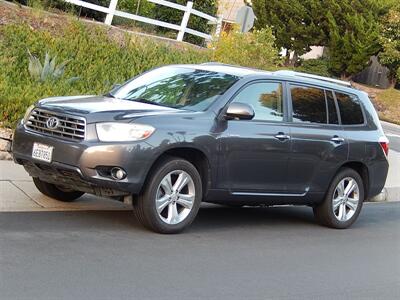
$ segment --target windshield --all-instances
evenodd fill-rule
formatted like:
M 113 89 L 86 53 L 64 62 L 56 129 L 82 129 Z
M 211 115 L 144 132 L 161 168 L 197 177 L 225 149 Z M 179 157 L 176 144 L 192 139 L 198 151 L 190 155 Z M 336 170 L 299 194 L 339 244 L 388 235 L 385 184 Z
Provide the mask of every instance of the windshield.
M 162 67 L 143 74 L 126 83 L 117 89 L 110 92 L 111 96 L 122 99 L 149 103 L 166 106 L 174 108 L 181 108 L 196 111 L 200 111 L 204 110 L 238 80 L 237 76 L 221 73 L 194 69 L 183 67 Z

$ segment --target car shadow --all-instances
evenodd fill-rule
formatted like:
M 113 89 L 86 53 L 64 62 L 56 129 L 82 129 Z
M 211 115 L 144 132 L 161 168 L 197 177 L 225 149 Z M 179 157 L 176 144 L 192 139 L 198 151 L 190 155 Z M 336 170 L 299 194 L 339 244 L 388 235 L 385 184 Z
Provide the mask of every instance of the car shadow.
M 195 220 L 190 229 L 192 231 L 201 231 L 220 230 L 238 228 L 264 227 L 279 226 L 312 226 L 316 224 L 310 207 L 296 207 L 292 206 L 270 207 L 228 207 L 220 205 L 208 205 L 201 208 Z
M 306 206 L 257 207 L 250 207 L 236 208 L 210 204 L 203 204 L 194 222 L 187 229 L 184 233 L 221 232 L 235 230 L 239 232 L 246 229 L 258 230 L 277 229 L 318 229 L 325 228 L 318 225 L 314 218 L 311 208 Z M 134 215 L 133 211 L 94 211 L 57 211 L 35 212 L 4 212 L 0 214 L 0 231 L 24 231 L 29 230 L 33 232 L 44 231 L 73 231 L 77 230 L 96 231 L 109 231 L 120 230 L 130 232 L 143 233 L 148 231 L 142 227 Z M 363 217 L 369 211 L 364 208 L 359 220 L 351 228 L 358 228 L 373 225 L 386 226 L 382 223 L 392 223 L 397 215 L 391 216 L 386 216 L 385 221 L 371 213 Z M 376 212 L 383 208 L 375 207 Z M 29 219 L 30 228 L 26 226 Z

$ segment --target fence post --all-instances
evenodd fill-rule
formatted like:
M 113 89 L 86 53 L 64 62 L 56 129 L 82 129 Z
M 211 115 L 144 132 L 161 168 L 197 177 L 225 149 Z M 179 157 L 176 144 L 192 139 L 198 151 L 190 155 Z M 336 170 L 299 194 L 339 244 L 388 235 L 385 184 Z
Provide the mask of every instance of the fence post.
M 117 6 L 118 0 L 112 0 L 110 1 L 109 10 L 110 10 L 105 19 L 104 23 L 111 26 L 113 18 L 114 14 L 115 11 Z
M 217 40 L 220 36 L 222 29 L 223 16 L 222 15 L 218 15 L 220 16 L 217 16 L 216 26 L 215 33 L 214 35 Z
M 186 9 L 183 18 L 182 17 L 181 27 L 178 34 L 177 39 L 179 41 L 183 41 L 183 39 L 187 26 L 192 9 L 193 5 L 193 3 L 194 2 L 191 1 L 187 2 Z

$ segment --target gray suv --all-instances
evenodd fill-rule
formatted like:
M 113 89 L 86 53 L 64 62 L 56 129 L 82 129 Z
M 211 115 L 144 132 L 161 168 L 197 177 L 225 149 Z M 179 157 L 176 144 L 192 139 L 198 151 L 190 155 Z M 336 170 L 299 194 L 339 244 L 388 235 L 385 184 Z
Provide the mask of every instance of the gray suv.
M 13 145 L 14 162 L 24 166 L 38 188 L 43 194 L 61 201 L 72 201 L 87 193 L 132 202 L 136 216 L 145 227 L 165 234 L 179 232 L 193 221 L 202 201 L 234 206 L 281 205 L 311 205 L 318 222 L 334 228 L 347 228 L 357 219 L 364 201 L 380 193 L 384 185 L 388 170 L 388 141 L 383 132 L 377 115 L 366 93 L 355 89 L 347 82 L 290 71 L 269 72 L 213 63 L 198 65 L 172 65 L 153 69 L 130 80 L 103 96 L 54 97 L 41 100 L 27 110 L 26 115 L 16 128 Z

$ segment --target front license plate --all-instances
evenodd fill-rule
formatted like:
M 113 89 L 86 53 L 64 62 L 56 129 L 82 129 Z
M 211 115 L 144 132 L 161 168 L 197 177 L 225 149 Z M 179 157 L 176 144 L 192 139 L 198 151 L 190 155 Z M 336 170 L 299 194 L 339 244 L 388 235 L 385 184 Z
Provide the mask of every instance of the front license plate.
M 33 145 L 32 154 L 32 158 L 34 158 L 42 161 L 51 162 L 52 158 L 52 155 L 54 147 L 43 144 L 38 143 L 34 143 Z

